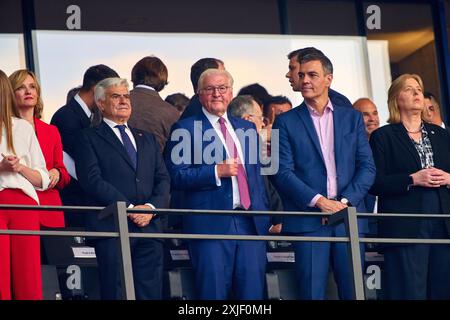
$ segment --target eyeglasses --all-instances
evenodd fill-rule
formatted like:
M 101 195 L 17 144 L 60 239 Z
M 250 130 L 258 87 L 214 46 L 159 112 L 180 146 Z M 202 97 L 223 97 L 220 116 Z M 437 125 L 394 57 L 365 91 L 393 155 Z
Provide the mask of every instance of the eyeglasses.
M 209 86 L 200 90 L 203 93 L 205 93 L 209 95 L 214 94 L 216 90 L 221 94 L 225 94 L 228 90 L 231 87 L 223 85 L 222 85 L 220 86 Z
M 128 94 L 111 94 L 110 97 L 112 100 L 117 101 L 122 97 L 127 100 L 130 100 L 130 95 Z

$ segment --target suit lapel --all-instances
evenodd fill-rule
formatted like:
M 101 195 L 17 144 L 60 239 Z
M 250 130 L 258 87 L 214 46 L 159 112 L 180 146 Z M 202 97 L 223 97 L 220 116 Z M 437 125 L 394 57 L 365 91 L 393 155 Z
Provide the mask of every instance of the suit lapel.
M 318 136 L 316 131 L 308 109 L 305 103 L 303 103 L 298 107 L 298 111 L 297 113 L 299 117 L 303 123 L 310 138 L 313 143 L 314 147 L 315 147 L 323 162 L 324 163 L 325 163 L 321 149 Z
M 404 146 L 413 158 L 418 168 L 421 168 L 421 164 L 420 159 L 418 153 L 413 144 L 407 133 L 406 129 L 404 127 L 401 123 L 399 123 L 395 125 L 394 124 L 393 129 L 396 133 L 394 136 L 395 137 L 399 140 L 400 144 Z
M 107 124 L 102 121 L 101 123 L 96 129 L 97 134 L 101 137 L 113 147 L 126 161 L 134 171 L 134 167 L 123 145 L 113 131 Z M 139 154 L 138 152 L 138 156 L 139 158 Z

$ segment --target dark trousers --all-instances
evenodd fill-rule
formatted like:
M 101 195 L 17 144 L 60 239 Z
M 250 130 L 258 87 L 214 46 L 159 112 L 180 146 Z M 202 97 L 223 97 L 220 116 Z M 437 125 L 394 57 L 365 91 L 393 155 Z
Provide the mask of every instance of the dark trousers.
M 163 264 L 163 246 L 161 241 L 152 239 L 142 239 L 134 238 L 130 240 L 132 267 L 136 299 L 139 300 L 156 300 L 162 298 Z M 124 288 L 121 283 L 120 275 L 120 271 L 118 239 L 101 239 L 94 242 L 99 271 L 101 299 L 106 300 L 114 300 L 123 298 Z M 136 227 L 129 232 L 139 232 Z
M 387 299 L 404 300 L 445 299 L 450 299 L 450 245 L 434 244 L 436 245 L 418 244 L 411 245 L 386 245 L 384 252 L 384 275 L 382 281 Z M 435 238 L 445 239 L 449 237 L 443 220 L 439 219 L 429 219 L 427 220 L 422 220 L 417 238 L 422 239 L 426 238 L 437 239 Z M 424 188 L 423 201 L 423 211 L 431 214 L 437 214 L 442 213 L 439 196 L 437 190 Z
M 339 298 L 343 300 L 352 299 L 352 280 L 350 274 L 350 263 L 347 243 L 327 242 L 304 242 L 294 241 L 295 263 L 300 291 L 300 299 L 311 300 L 322 300 L 326 299 L 326 292 L 330 263 L 332 268 L 335 280 L 338 287 Z M 297 234 L 294 235 L 303 236 L 339 237 L 346 236 L 345 227 L 342 223 L 336 226 L 322 226 L 319 230 L 312 232 Z M 365 251 L 363 243 L 360 247 L 361 253 L 361 261 L 364 266 Z
M 199 299 L 208 300 L 222 300 L 231 298 L 231 291 L 233 294 L 232 299 L 243 300 L 259 300 L 264 298 L 266 259 L 266 243 L 262 241 L 209 240 L 193 240 L 189 242 L 189 252 L 195 274 L 197 292 Z M 247 217 L 235 216 L 231 225 L 229 234 L 241 235 L 256 235 L 253 219 Z
M 384 272 L 382 284 L 384 286 L 387 299 L 400 300 L 450 299 L 450 245 L 436 244 L 432 245 L 428 244 L 414 244 L 412 245 L 386 245 L 384 252 Z M 439 238 L 444 239 L 448 237 L 443 220 L 435 220 L 422 221 L 419 238 Z

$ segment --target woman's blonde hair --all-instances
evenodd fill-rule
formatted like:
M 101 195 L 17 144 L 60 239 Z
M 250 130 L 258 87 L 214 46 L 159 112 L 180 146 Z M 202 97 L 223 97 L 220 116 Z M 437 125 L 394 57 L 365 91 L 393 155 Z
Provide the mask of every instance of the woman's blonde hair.
M 32 77 L 34 82 L 36 86 L 37 96 L 37 103 L 35 107 L 34 108 L 34 117 L 38 119 L 41 119 L 43 110 L 43 102 L 41 96 L 41 90 L 40 85 L 35 75 L 32 71 L 24 69 L 21 69 L 16 71 L 9 76 L 9 79 L 11 83 L 13 90 L 14 91 L 15 91 L 20 88 L 20 87 L 23 83 L 28 75 Z
M 0 143 L 4 137 L 6 138 L 7 148 L 10 151 L 14 154 L 16 154 L 14 147 L 13 141 L 12 130 L 12 117 L 14 116 L 19 117 L 18 111 L 17 111 L 15 103 L 15 98 L 13 90 L 10 82 L 6 74 L 1 70 L 0 71 Z M 3 131 L 3 127 L 5 127 L 6 137 L 1 134 Z
M 391 124 L 400 123 L 400 113 L 397 102 L 397 98 L 399 94 L 403 89 L 407 80 L 412 78 L 417 81 L 421 88 L 423 93 L 424 88 L 423 87 L 423 82 L 419 75 L 415 74 L 402 74 L 392 82 L 388 92 L 388 101 L 389 117 L 387 122 Z

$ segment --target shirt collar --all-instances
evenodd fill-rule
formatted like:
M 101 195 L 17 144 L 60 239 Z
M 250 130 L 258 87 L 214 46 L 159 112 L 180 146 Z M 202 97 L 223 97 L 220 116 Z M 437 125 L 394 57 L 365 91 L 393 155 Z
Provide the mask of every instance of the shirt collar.
M 154 91 L 156 91 L 153 87 L 141 84 L 138 85 L 134 87 L 137 88 L 142 88 Z
M 103 118 L 103 121 L 109 126 L 113 129 L 114 129 L 116 125 L 117 125 L 119 124 L 109 119 L 105 118 Z M 125 127 L 129 129 L 129 128 L 127 124 L 127 122 L 124 123 Z
M 220 117 L 209 112 L 203 107 L 202 106 L 202 110 L 205 115 L 210 122 L 213 125 L 217 123 Z M 227 112 L 226 112 L 221 116 L 225 121 L 227 123 L 229 123 L 229 118 L 228 120 Z
M 333 111 L 334 111 L 334 107 L 333 106 L 330 99 L 328 99 L 328 101 L 324 109 L 324 114 L 329 111 L 326 110 Z M 319 114 L 319 113 L 305 101 L 305 103 L 311 115 L 321 116 Z
M 87 105 L 82 99 L 79 95 L 78 92 L 74 97 L 74 98 L 78 103 L 89 119 L 91 117 L 92 113 L 88 106 Z

